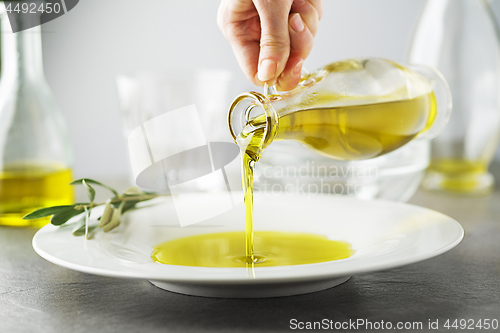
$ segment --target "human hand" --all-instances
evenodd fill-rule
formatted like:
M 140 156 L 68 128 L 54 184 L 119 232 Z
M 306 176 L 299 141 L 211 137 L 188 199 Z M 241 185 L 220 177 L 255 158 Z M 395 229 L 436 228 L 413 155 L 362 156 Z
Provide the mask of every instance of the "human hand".
M 220 29 L 231 45 L 240 66 L 250 81 L 262 87 L 265 81 L 270 85 L 276 84 L 278 90 L 290 90 L 296 87 L 300 79 L 303 62 L 307 57 L 312 49 L 314 36 L 318 28 L 318 23 L 322 14 L 322 0 L 222 0 L 218 12 L 217 22 Z

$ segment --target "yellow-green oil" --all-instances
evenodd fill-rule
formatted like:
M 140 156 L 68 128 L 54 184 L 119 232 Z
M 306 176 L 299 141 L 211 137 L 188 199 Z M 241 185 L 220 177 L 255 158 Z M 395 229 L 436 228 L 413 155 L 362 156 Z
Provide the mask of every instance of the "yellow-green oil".
M 298 141 L 324 156 L 340 160 L 357 160 L 373 158 L 385 154 L 402 146 L 430 127 L 435 119 L 437 108 L 435 96 L 432 92 L 412 99 L 400 100 L 368 104 L 354 105 L 326 108 L 312 108 L 283 114 L 279 119 L 276 140 L 291 140 Z
M 257 252 L 254 255 L 256 267 L 295 265 L 318 263 L 347 258 L 353 254 L 350 244 L 342 241 L 329 240 L 324 236 L 302 233 L 263 231 L 255 231 L 253 241 Z M 174 265 L 212 267 L 248 267 L 245 245 L 246 232 L 229 232 L 204 234 L 177 239 L 163 243 L 155 247 L 152 256 L 153 260 L 160 263 Z
M 0 225 L 14 226 L 19 227 L 40 227 L 50 222 L 49 218 L 44 218 L 33 220 L 22 220 L 23 216 L 37 209 L 45 207 L 52 206 L 72 204 L 74 201 L 74 193 L 71 185 L 72 177 L 72 171 L 68 168 L 61 168 L 56 165 L 16 164 L 6 165 L 0 173 Z

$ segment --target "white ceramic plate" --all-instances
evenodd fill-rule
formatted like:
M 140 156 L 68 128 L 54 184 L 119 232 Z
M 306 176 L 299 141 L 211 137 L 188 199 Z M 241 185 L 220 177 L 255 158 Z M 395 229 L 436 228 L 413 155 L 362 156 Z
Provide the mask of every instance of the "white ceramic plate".
M 331 239 L 348 241 L 356 252 L 350 258 L 324 263 L 291 266 L 246 268 L 212 268 L 164 265 L 153 262 L 150 257 L 153 246 L 168 240 L 197 234 L 238 230 L 244 230 L 243 208 L 241 204 L 223 214 L 197 224 L 181 228 L 178 224 L 174 206 L 170 199 L 165 199 L 157 205 L 131 212 L 121 226 L 108 234 L 99 233 L 95 239 L 89 240 L 71 235 L 73 227 L 57 227 L 48 225 L 38 231 L 33 240 L 33 247 L 39 255 L 56 265 L 87 273 L 113 277 L 146 279 L 161 288 L 185 294 L 218 297 L 269 297 L 299 294 L 325 289 L 347 281 L 350 275 L 388 269 L 421 261 L 442 254 L 455 246 L 462 240 L 464 233 L 459 223 L 451 218 L 435 211 L 407 204 L 379 200 L 365 201 L 351 198 L 330 196 L 307 196 L 267 195 L 258 193 L 255 202 L 255 226 L 256 230 L 298 231 L 326 235 Z M 193 209 L 203 210 L 209 196 L 211 201 L 218 198 L 212 194 L 193 194 L 191 198 L 198 202 Z

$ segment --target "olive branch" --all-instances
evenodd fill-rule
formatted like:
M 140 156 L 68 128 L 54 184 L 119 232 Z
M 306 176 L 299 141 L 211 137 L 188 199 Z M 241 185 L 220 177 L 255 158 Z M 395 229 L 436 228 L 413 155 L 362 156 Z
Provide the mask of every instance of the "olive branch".
M 50 221 L 52 225 L 60 226 L 65 224 L 69 221 L 78 216 L 73 235 L 78 236 L 86 235 L 87 240 L 92 238 L 99 227 L 105 232 L 109 232 L 119 226 L 121 222 L 121 216 L 127 212 L 138 208 L 136 204 L 161 196 L 162 195 L 143 191 L 136 187 L 132 187 L 124 191 L 121 195 L 114 189 L 98 181 L 87 178 L 82 178 L 72 182 L 71 185 L 83 185 L 86 189 L 89 202 L 47 207 L 36 210 L 24 216 L 23 219 L 29 220 L 52 216 Z M 99 203 L 94 202 L 96 192 L 92 185 L 96 185 L 104 188 L 112 192 L 113 196 L 105 202 Z M 103 205 L 105 206 L 103 213 L 98 219 L 100 225 L 90 225 L 89 222 L 92 209 Z

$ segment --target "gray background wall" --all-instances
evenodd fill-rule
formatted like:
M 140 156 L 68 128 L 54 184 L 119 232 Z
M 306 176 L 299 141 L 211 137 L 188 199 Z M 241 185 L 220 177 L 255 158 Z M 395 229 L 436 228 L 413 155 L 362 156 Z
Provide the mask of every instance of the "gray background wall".
M 75 152 L 75 177 L 127 177 L 129 170 L 127 151 L 122 132 L 115 80 L 117 74 L 148 70 L 222 68 L 234 71 L 235 79 L 231 96 L 255 87 L 248 83 L 240 70 L 229 46 L 215 24 L 219 0 L 192 0 L 188 1 L 164 0 L 135 1 L 129 0 L 81 0 L 77 7 L 62 17 L 43 25 L 44 68 L 49 82 L 68 123 Z M 324 13 L 313 51 L 305 64 L 305 68 L 314 69 L 334 60 L 360 56 L 374 56 L 403 61 L 413 28 L 424 0 L 324 0 Z

